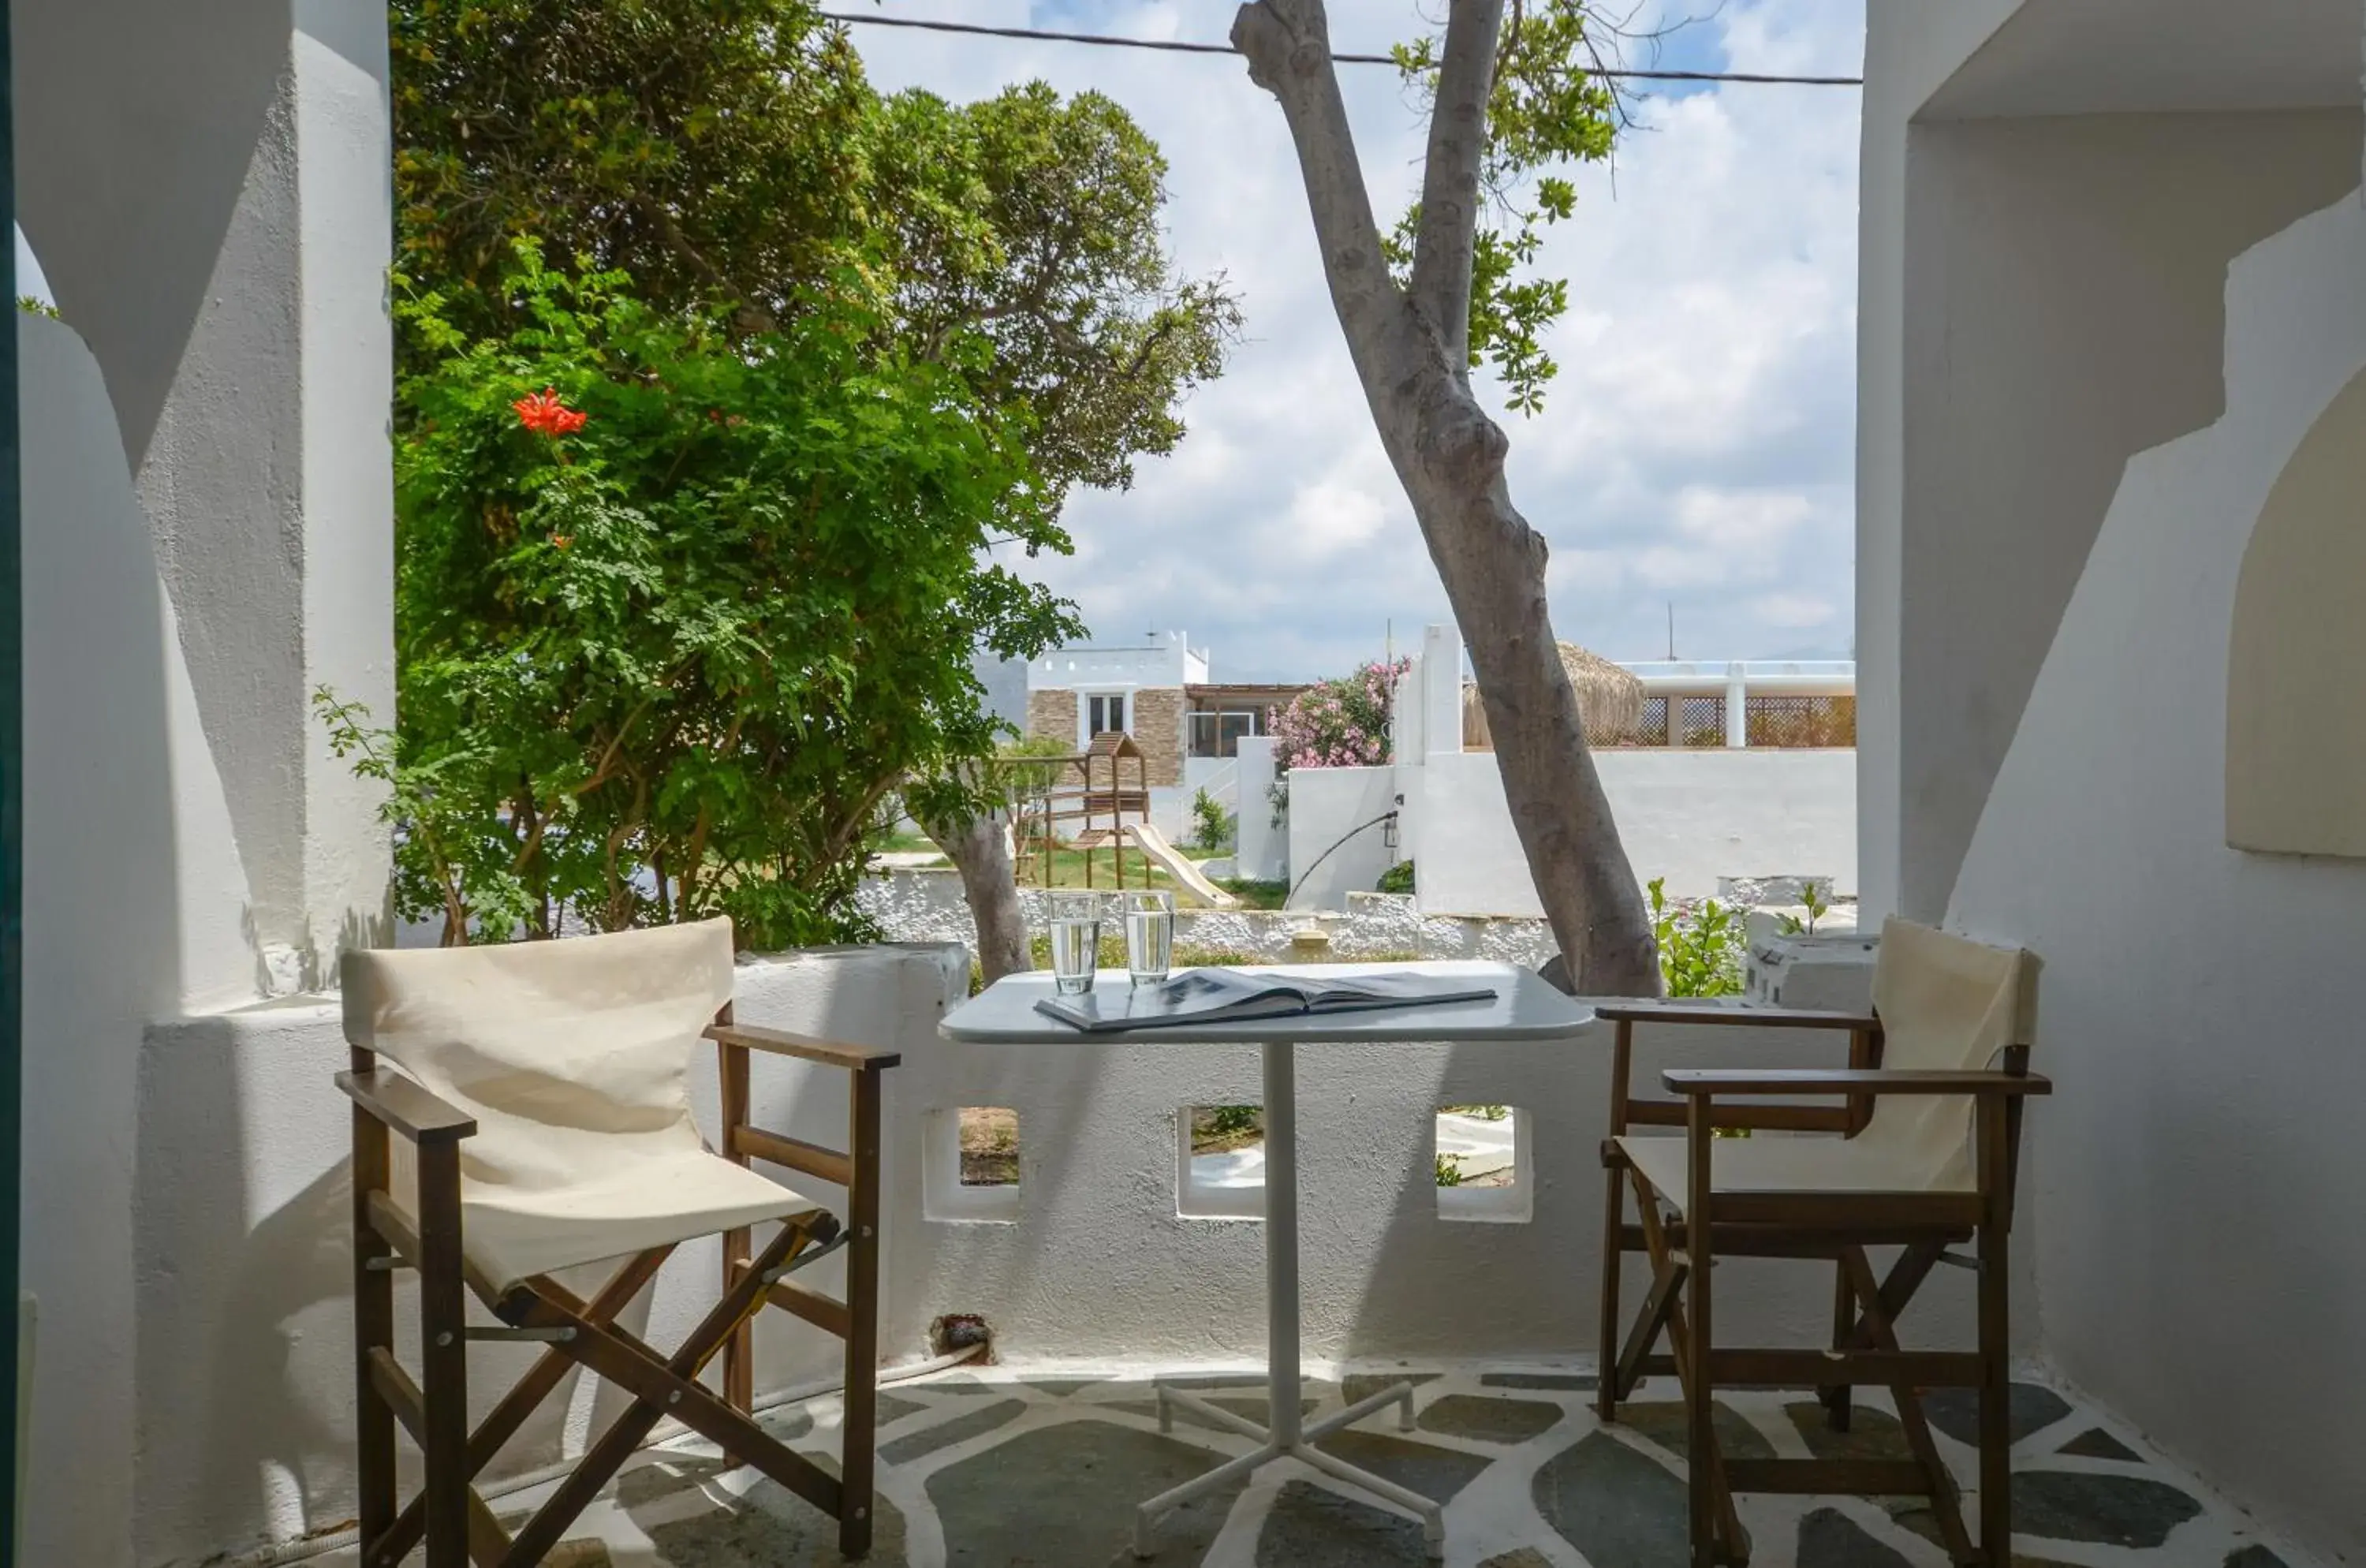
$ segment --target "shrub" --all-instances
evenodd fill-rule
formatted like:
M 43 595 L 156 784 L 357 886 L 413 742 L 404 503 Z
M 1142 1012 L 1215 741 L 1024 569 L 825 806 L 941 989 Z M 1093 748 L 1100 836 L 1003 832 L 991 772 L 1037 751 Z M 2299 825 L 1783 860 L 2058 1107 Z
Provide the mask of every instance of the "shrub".
M 1370 661 L 1362 666 L 1351 676 L 1326 681 L 1301 693 L 1276 716 L 1276 767 L 1283 773 L 1298 768 L 1380 766 L 1392 761 L 1390 730 L 1393 688 L 1410 667 L 1409 659 L 1391 662 Z
M 1195 842 L 1200 849 L 1213 852 L 1222 851 L 1232 842 L 1234 818 L 1203 785 L 1198 790 L 1191 804 Z
M 1409 860 L 1393 864 L 1381 874 L 1377 885 L 1377 891 L 1386 894 L 1413 894 L 1416 888 L 1414 863 Z
M 1666 994 L 1673 998 L 1702 998 L 1738 994 L 1742 988 L 1746 931 L 1739 911 L 1708 897 L 1695 904 L 1672 902 L 1665 896 L 1663 876 L 1648 884 L 1651 917 Z
M 984 558 L 989 540 L 1016 536 L 1031 549 L 1066 547 L 1025 450 L 1025 420 L 982 404 L 958 373 L 981 348 L 953 340 L 942 364 L 907 356 L 860 308 L 819 303 L 777 331 L 738 334 L 727 322 L 658 313 L 633 299 L 621 275 L 563 277 L 523 244 L 506 282 L 524 323 L 501 338 L 472 339 L 445 322 L 439 296 L 412 295 L 397 310 L 434 359 L 405 380 L 396 451 L 398 722 L 394 737 L 364 729 L 367 716 L 322 694 L 322 714 L 350 752 L 368 739 L 395 786 L 400 912 L 445 916 L 446 942 L 555 935 L 563 919 L 599 931 L 729 913 L 748 947 L 785 946 L 863 934 L 853 899 L 881 799 L 902 783 L 991 754 L 998 728 L 968 664 L 975 648 L 1029 657 L 1081 629 L 1065 604 Z

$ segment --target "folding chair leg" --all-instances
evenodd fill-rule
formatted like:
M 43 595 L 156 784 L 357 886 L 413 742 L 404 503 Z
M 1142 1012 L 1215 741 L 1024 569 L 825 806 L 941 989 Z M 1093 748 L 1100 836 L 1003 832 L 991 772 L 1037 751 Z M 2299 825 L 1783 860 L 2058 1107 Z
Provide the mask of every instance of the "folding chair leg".
M 1621 1394 L 1618 1348 L 1625 1172 L 1621 1165 L 1611 1165 L 1606 1170 L 1596 1404 L 1599 1419 L 1605 1423 L 1615 1422 Z
M 876 1384 L 878 1362 L 879 1247 L 883 1084 L 880 1070 L 872 1067 L 852 1075 L 849 1149 L 854 1171 L 848 1190 L 848 1258 L 845 1280 L 848 1332 L 845 1351 L 841 1475 L 840 1552 L 849 1559 L 867 1556 L 873 1544 L 875 1490 Z
M 648 1400 L 637 1399 L 594 1442 L 580 1462 L 519 1532 L 505 1562 L 519 1568 L 540 1562 L 582 1511 L 632 1456 L 667 1412 Z M 763 1295 L 761 1273 L 785 1261 L 803 1247 L 805 1233 L 793 1224 L 783 1231 L 685 1339 L 673 1357 L 657 1363 L 675 1376 L 695 1379 L 726 1341 L 730 1331 L 760 1307 Z M 581 1326 L 577 1339 L 561 1347 L 569 1356 L 591 1370 L 589 1336 L 603 1332 L 623 1340 L 621 1331 L 595 1326 L 579 1314 L 551 1316 L 544 1310 L 550 1304 L 524 1286 L 503 1305 L 501 1314 L 513 1323 L 547 1316 L 547 1326 Z
M 1989 1568 L 2011 1568 L 2011 1465 L 2009 1307 L 2009 1262 L 2005 1220 L 2010 1212 L 2008 1197 L 2001 1205 L 1991 1196 L 1989 1212 L 1977 1236 L 1978 1322 L 1977 1333 L 1982 1381 L 1979 1395 L 1979 1555 Z M 2001 1115 L 1983 1114 L 1981 1135 L 2000 1142 Z M 1992 1154 L 1992 1169 L 2004 1168 L 2003 1159 Z
M 396 1416 L 369 1376 L 370 1354 L 373 1349 L 394 1350 L 393 1276 L 389 1269 L 371 1263 L 392 1257 L 392 1250 L 371 1224 L 368 1210 L 370 1194 L 387 1188 L 389 1159 L 389 1130 L 372 1113 L 356 1105 L 353 1110 L 354 1292 L 356 1393 L 358 1522 L 364 1546 L 383 1537 L 397 1520 Z
M 1956 1485 L 1937 1448 L 1921 1403 L 1921 1391 L 1908 1385 L 1893 1385 L 1891 1392 L 1900 1427 L 1914 1461 L 1921 1471 L 1943 1545 L 1954 1562 L 1967 1563 L 1977 1561 L 1964 1526 Z M 1840 1348 L 1848 1349 L 1867 1346 L 1879 1351 L 1900 1348 L 1893 1325 L 1890 1308 L 1862 1247 L 1844 1248 L 1839 1260 L 1843 1279 L 1849 1284 L 1852 1304 L 1862 1300 L 1864 1315 L 1860 1323 L 1853 1323 Z M 1915 1277 L 1916 1260 L 1910 1257 L 1894 1269 L 1892 1278 Z
M 423 1450 L 426 1568 L 468 1568 L 470 1519 L 464 1289 L 460 1241 L 458 1145 L 445 1144 L 420 1148 L 418 1168 L 422 1386 L 421 1446 Z
M 1712 1215 L 1704 1211 L 1711 1184 L 1712 1135 L 1706 1120 L 1705 1102 L 1696 1099 L 1690 1108 L 1687 1145 L 1690 1197 L 1685 1229 L 1689 1278 L 1686 1288 L 1685 1363 L 1683 1369 L 1688 1423 L 1688 1484 L 1692 1568 L 1718 1568 L 1720 1525 L 1717 1509 L 1718 1449 L 1714 1423 L 1714 1390 L 1710 1376 L 1713 1283 L 1711 1277 Z
M 1835 1298 L 1832 1348 L 1837 1352 L 1850 1348 L 1857 1330 L 1856 1296 L 1848 1262 L 1844 1259 L 1835 1262 Z M 1853 1393 L 1851 1385 L 1842 1384 L 1819 1390 L 1819 1396 L 1827 1408 L 1827 1426 L 1834 1432 L 1846 1433 L 1851 1429 Z
M 738 1130 L 750 1120 L 750 1066 L 749 1050 L 727 1045 L 720 1050 L 719 1067 L 723 1138 L 722 1156 L 746 1168 L 750 1159 L 736 1145 Z M 744 1323 L 732 1333 L 724 1348 L 722 1387 L 725 1403 L 743 1414 L 752 1413 L 753 1400 L 752 1325 Z M 722 1291 L 727 1292 L 738 1283 L 738 1272 L 753 1259 L 752 1231 L 744 1227 L 727 1232 L 722 1240 Z M 731 1010 L 727 1005 L 723 1015 L 727 1022 Z M 726 1456 L 736 1464 L 738 1456 Z
M 468 1472 L 471 1480 L 486 1468 L 577 1364 L 561 1348 L 553 1347 L 516 1382 L 468 1438 Z M 670 1246 L 643 1253 L 619 1269 L 587 1307 L 586 1317 L 603 1325 L 630 1305 L 675 1249 Z M 404 1561 L 423 1536 L 423 1495 L 404 1508 L 390 1531 L 366 1548 L 364 1568 L 389 1568 Z

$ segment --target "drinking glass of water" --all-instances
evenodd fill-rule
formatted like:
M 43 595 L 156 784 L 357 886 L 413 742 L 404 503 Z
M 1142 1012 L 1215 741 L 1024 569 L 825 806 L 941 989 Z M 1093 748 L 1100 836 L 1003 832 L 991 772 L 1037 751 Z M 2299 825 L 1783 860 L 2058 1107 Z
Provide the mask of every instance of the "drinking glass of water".
M 1128 966 L 1132 986 L 1159 985 L 1168 978 L 1171 966 L 1175 916 L 1172 892 L 1162 890 L 1144 890 L 1119 895 L 1122 905 Z
M 1102 894 L 1076 890 L 1054 890 L 1049 897 L 1049 927 L 1052 964 L 1056 994 L 1083 995 L 1093 990 L 1105 901 Z

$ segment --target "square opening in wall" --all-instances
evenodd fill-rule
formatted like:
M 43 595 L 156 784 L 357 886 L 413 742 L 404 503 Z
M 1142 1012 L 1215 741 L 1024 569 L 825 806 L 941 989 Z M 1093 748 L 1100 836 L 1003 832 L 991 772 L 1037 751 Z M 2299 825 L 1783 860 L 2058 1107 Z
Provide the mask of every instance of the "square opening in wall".
M 1440 1218 L 1518 1223 L 1529 1219 L 1532 1203 L 1524 1113 L 1501 1104 L 1470 1103 L 1443 1106 L 1435 1116 L 1433 1167 Z
M 1019 1115 L 1013 1109 L 997 1107 L 964 1107 L 929 1111 L 923 1154 L 924 1213 L 928 1219 L 952 1222 L 1011 1223 L 1019 1219 L 1020 1197 L 1020 1134 Z
M 1264 1184 L 1264 1121 L 1261 1106 L 1235 1104 L 1184 1107 L 1178 1116 L 1178 1212 L 1185 1215 L 1226 1218 L 1262 1217 Z
M 960 1185 L 966 1187 L 1015 1187 L 1020 1181 L 1019 1120 L 1016 1111 L 1007 1108 L 964 1106 L 959 1112 Z

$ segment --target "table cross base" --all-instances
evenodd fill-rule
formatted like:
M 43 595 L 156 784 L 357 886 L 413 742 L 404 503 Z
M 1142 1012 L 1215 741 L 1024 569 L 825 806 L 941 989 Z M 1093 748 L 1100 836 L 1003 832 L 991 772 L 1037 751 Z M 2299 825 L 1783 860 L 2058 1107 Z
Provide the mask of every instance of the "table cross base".
M 1414 1384 L 1402 1382 L 1300 1429 L 1297 1389 L 1290 1390 L 1287 1413 L 1277 1404 L 1268 1408 L 1276 1425 L 1271 1430 L 1184 1391 L 1155 1384 L 1160 1431 L 1171 1434 L 1177 1405 L 1216 1427 L 1259 1442 L 1262 1446 L 1138 1506 L 1133 1552 L 1144 1560 L 1154 1555 L 1153 1529 L 1163 1516 L 1283 1458 L 1294 1459 L 1340 1482 L 1358 1488 L 1421 1519 L 1429 1558 L 1442 1560 L 1444 1538 L 1441 1506 L 1432 1500 L 1330 1455 L 1315 1446 L 1318 1441 L 1393 1404 L 1400 1407 L 1399 1429 L 1414 1431 Z

